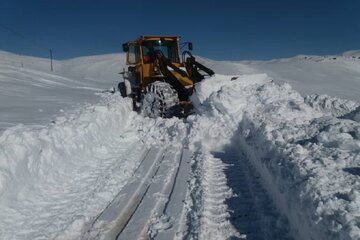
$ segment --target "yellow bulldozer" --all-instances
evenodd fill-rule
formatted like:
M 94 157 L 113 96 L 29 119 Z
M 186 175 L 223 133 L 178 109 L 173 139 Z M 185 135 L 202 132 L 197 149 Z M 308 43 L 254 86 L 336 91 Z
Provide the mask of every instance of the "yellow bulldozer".
M 190 95 L 193 93 L 194 84 L 203 80 L 206 75 L 210 76 L 214 74 L 212 70 L 197 62 L 191 52 L 193 48 L 193 44 L 189 42 L 180 43 L 180 37 L 176 36 L 141 36 L 134 41 L 130 41 L 123 44 L 123 51 L 126 52 L 126 62 L 128 69 L 121 72 L 124 80 L 119 83 L 118 88 L 123 97 L 131 97 L 133 100 L 133 108 L 137 111 L 141 111 L 144 115 L 152 117 L 158 117 L 187 116 L 191 111 Z M 180 58 L 180 50 L 187 46 L 187 50 L 183 51 Z

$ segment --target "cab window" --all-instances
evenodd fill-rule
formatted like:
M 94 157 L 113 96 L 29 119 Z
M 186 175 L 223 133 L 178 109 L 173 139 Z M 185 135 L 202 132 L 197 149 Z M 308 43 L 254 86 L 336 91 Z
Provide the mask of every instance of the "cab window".
M 150 63 L 155 61 L 155 54 L 157 51 L 161 51 L 164 56 L 172 62 L 174 62 L 179 63 L 178 46 L 177 41 L 154 40 L 153 40 L 149 41 L 144 41 L 142 44 L 142 51 L 144 63 Z
M 139 63 L 139 51 L 135 44 L 131 44 L 130 42 L 127 54 L 127 60 L 128 64 L 135 64 Z

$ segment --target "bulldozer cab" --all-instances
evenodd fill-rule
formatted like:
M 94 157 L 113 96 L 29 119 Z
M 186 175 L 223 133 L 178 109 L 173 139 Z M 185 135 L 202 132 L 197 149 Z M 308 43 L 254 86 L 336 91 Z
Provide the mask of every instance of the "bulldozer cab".
M 171 62 L 180 64 L 179 49 L 179 37 L 175 37 L 169 36 L 165 37 L 155 36 L 143 36 L 132 42 L 128 42 L 123 44 L 123 50 L 127 53 L 126 58 L 126 65 L 146 64 L 153 63 L 156 59 L 156 55 L 155 57 L 156 52 L 161 52 L 165 58 L 169 59 Z
M 133 75 L 137 77 L 137 81 L 136 81 L 140 88 L 143 88 L 150 83 L 157 79 L 167 77 L 160 73 L 160 67 L 158 62 L 159 54 L 161 55 L 174 65 L 180 68 L 179 45 L 179 37 L 173 36 L 142 36 L 134 41 L 125 43 L 123 46 L 126 53 L 126 64 L 133 67 L 129 69 L 133 71 Z M 193 83 L 189 82 L 183 84 L 189 85 Z

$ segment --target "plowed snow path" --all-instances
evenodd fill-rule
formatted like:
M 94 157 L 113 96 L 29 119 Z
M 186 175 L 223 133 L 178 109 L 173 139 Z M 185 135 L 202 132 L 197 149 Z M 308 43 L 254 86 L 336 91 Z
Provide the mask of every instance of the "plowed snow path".
M 169 239 L 174 237 L 179 227 L 174 220 L 180 218 L 183 211 L 183 202 L 185 198 L 186 190 L 186 183 L 189 176 L 190 162 L 189 164 L 190 152 L 185 149 L 165 149 L 153 147 L 144 151 L 141 163 L 128 183 L 94 222 L 91 227 L 83 239 L 146 239 L 155 237 L 159 230 L 165 230 L 171 227 L 171 231 L 162 234 L 158 239 Z
M 213 148 L 206 148 L 207 138 L 196 138 L 207 125 L 212 123 L 201 117 L 194 116 L 193 122 L 179 119 L 145 119 L 139 116 L 135 116 L 128 128 L 138 133 L 139 144 L 144 147 L 137 160 L 138 166 L 126 184 L 103 211 L 88 225 L 88 229 L 82 238 L 87 239 L 227 239 L 231 237 L 253 239 L 290 239 L 287 221 L 279 215 L 251 166 L 244 155 L 235 148 L 223 146 L 223 142 L 219 141 L 219 147 Z M 215 130 L 223 132 L 229 131 L 220 127 Z M 203 126 L 199 130 L 196 126 Z M 221 126 L 228 128 L 227 124 Z
M 179 139 L 187 139 L 192 130 L 192 125 L 179 119 L 161 119 L 145 127 L 141 122 L 134 123 L 143 135 L 144 142 L 151 142 L 151 138 L 168 139 L 167 143 L 160 146 L 158 142 L 152 146 L 144 144 L 142 152 L 138 161 L 138 166 L 126 184 L 104 210 L 94 219 L 93 223 L 88 225 L 88 231 L 83 235 L 83 239 L 227 239 L 231 237 L 254 239 L 289 239 L 286 220 L 280 217 L 257 178 L 246 157 L 233 148 L 225 148 L 217 152 L 210 152 L 200 146 L 187 150 L 189 143 L 169 138 L 169 124 L 184 131 Z

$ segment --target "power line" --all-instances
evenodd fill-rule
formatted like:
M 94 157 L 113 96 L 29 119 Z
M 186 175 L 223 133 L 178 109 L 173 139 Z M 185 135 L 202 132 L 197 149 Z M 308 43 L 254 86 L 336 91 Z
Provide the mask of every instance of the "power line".
M 9 27 L 4 25 L 5 24 L 0 23 L 0 27 L 15 35 L 16 35 L 22 39 L 22 40 L 26 41 L 39 48 L 40 49 L 49 51 L 50 55 L 51 65 L 51 71 L 53 71 L 53 50 L 44 46 L 40 46 L 40 44 L 39 44 L 18 31 L 15 30 Z
M 33 40 L 29 38 L 23 34 L 18 31 L 15 30 L 9 27 L 4 25 L 5 24 L 0 23 L 0 27 L 15 35 L 28 42 L 43 50 L 46 49 L 50 49 L 44 46 L 40 46 L 40 44 L 39 44 Z

